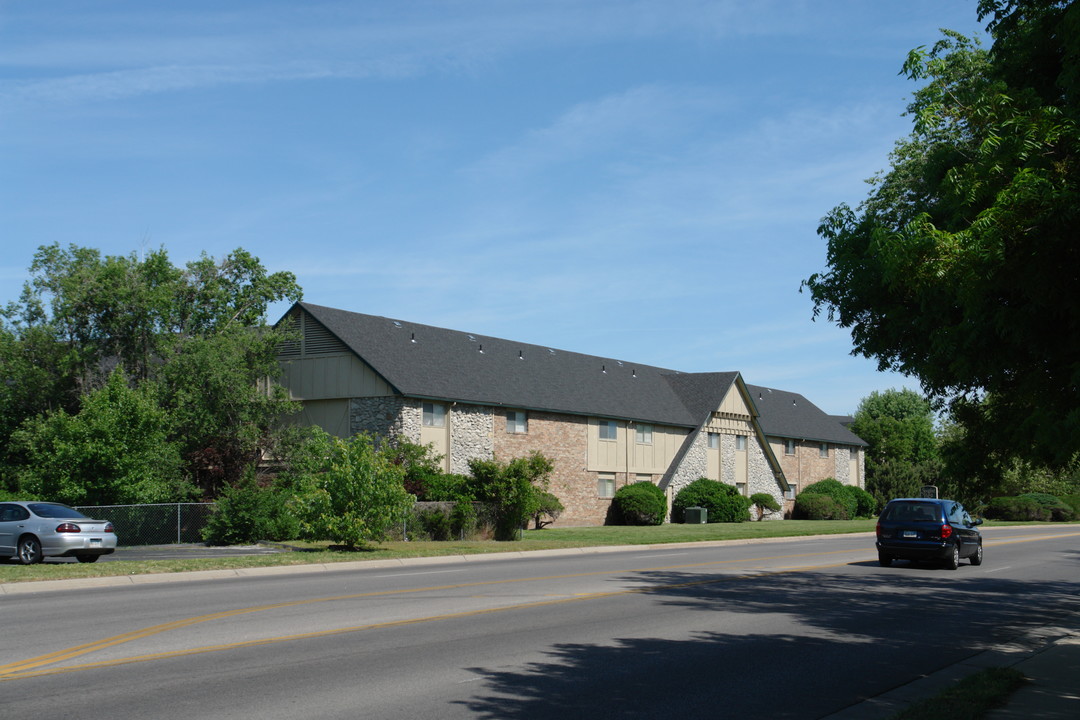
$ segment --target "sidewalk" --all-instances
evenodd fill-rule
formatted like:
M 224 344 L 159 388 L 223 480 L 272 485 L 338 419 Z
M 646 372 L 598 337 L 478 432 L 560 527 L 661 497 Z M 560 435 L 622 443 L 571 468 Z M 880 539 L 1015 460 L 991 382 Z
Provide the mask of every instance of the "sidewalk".
M 1080 616 L 1075 616 L 1060 624 L 1041 627 L 1009 643 L 973 656 L 961 662 L 837 713 L 827 716 L 822 720 L 885 720 L 914 702 L 934 696 L 971 674 L 988 667 L 1012 667 L 1024 674 L 1030 682 L 1014 693 L 1005 707 L 993 710 L 985 716 L 985 720 L 1080 720 Z

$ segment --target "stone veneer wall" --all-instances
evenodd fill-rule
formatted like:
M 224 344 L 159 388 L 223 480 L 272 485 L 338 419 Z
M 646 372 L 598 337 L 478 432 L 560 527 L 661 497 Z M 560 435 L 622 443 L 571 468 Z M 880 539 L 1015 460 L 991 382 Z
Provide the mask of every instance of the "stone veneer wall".
M 493 439 L 493 412 L 492 407 L 456 404 L 449 408 L 448 419 L 450 426 L 450 444 L 449 457 L 451 473 L 462 474 L 469 474 L 468 462 L 473 459 L 490 459 L 494 456 Z
M 772 496 L 781 509 L 774 512 L 766 511 L 762 520 L 782 520 L 784 516 L 784 501 L 783 492 L 777 479 L 774 475 L 763 448 L 758 442 L 748 443 L 748 465 L 747 492 L 748 496 L 758 493 L 766 493 Z M 755 511 L 752 507 L 750 511 L 753 518 Z
M 350 399 L 350 434 L 367 432 L 383 437 L 402 436 L 413 442 L 418 442 L 420 438 L 420 429 L 422 420 L 421 407 L 418 401 L 405 399 L 398 397 L 367 397 Z
M 707 449 L 708 434 L 699 430 L 693 432 L 689 438 L 690 446 L 680 460 L 677 467 L 670 471 L 660 485 L 668 491 L 669 503 L 681 489 L 695 480 L 707 475 L 708 469 Z
M 849 458 L 850 460 L 850 452 L 847 447 L 839 446 L 830 446 L 830 454 L 834 456 L 834 478 L 843 484 L 847 485 L 851 484 Z

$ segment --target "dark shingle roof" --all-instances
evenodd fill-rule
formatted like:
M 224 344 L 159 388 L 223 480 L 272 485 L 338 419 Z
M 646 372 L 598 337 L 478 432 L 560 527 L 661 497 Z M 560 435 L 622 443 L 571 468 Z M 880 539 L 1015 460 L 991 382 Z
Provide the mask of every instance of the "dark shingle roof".
M 485 404 L 534 410 L 627 419 L 692 428 L 700 427 L 739 378 L 739 372 L 688 373 L 408 322 L 336 309 L 303 302 L 297 304 L 330 331 L 401 394 L 412 397 Z M 766 435 L 854 444 L 865 444 L 802 396 L 753 386 L 750 393 Z
M 766 436 L 798 439 L 852 445 L 867 445 L 834 417 L 827 414 L 800 394 L 754 385 L 746 385 L 760 413 L 759 422 Z
M 695 428 L 704 420 L 700 402 L 689 408 L 670 380 L 683 377 L 676 371 L 408 322 L 303 303 L 298 304 L 335 335 L 398 391 L 407 396 L 637 420 Z M 702 387 L 698 394 L 714 397 L 716 408 L 738 373 L 716 373 L 700 380 Z

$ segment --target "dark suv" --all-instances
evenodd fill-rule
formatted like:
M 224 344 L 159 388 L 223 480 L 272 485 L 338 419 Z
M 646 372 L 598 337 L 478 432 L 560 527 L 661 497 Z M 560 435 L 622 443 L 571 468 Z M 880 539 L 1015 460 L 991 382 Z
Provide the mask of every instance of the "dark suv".
M 960 503 L 952 500 L 916 498 L 904 498 L 891 500 L 882 512 L 876 527 L 876 543 L 880 565 L 888 567 L 894 559 L 923 560 L 942 560 L 948 569 L 956 569 L 961 558 L 969 558 L 971 565 L 981 565 L 983 560 L 982 536 L 975 526 L 982 524 L 982 519 L 973 520 Z

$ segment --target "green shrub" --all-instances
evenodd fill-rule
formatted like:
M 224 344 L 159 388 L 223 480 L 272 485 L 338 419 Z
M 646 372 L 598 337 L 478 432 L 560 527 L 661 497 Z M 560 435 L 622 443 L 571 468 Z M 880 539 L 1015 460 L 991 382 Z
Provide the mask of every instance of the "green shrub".
M 472 535 L 476 532 L 479 522 L 479 515 L 475 506 L 472 502 L 462 500 L 455 503 L 450 513 L 450 517 L 451 531 L 455 537 L 463 539 Z
M 877 506 L 877 502 L 874 496 L 868 492 L 857 486 L 849 485 L 843 485 L 843 492 L 847 500 L 846 507 L 850 508 L 853 502 L 855 506 L 855 510 L 852 517 L 870 518 L 876 516 Z
M 839 503 L 830 496 L 825 494 L 808 493 L 803 492 L 797 496 L 792 516 L 796 519 L 817 520 L 844 520 L 851 519 L 846 506 Z
M 538 505 L 532 513 L 532 517 L 534 524 L 534 529 L 538 530 L 556 521 L 564 510 L 564 507 L 558 497 L 551 493 L 546 491 L 541 491 L 538 496 Z
M 1013 521 L 1048 521 L 1051 517 L 1051 511 L 1030 498 L 1016 497 L 997 497 L 992 499 L 986 509 L 985 514 L 986 518 Z
M 212 514 L 202 532 L 204 541 L 212 545 L 224 545 L 245 544 L 266 540 L 280 540 L 293 539 L 299 535 L 299 521 L 290 510 L 288 494 L 271 487 L 265 488 L 258 485 L 252 473 L 247 473 L 237 484 L 224 490 L 219 497 Z
M 772 495 L 768 493 L 756 493 L 750 496 L 750 502 L 757 510 L 759 521 L 762 520 L 766 511 L 773 512 L 779 511 L 780 505 Z
M 730 522 L 743 522 L 749 519 L 750 499 L 739 494 L 735 487 L 721 482 L 704 478 L 699 478 L 680 490 L 676 495 L 672 503 L 672 512 L 673 520 L 683 523 L 686 507 L 702 507 L 707 510 L 709 523 Z
M 619 524 L 628 525 L 659 525 L 663 523 L 667 513 L 667 501 L 664 491 L 650 481 L 640 481 L 620 488 L 614 495 L 613 502 L 616 513 L 616 520 Z
M 1071 506 L 1063 502 L 1056 496 L 1046 493 L 1039 493 L 1034 492 L 1021 494 L 1018 498 L 1031 500 L 1050 512 L 1050 519 L 1054 521 L 1068 521 L 1072 520 L 1075 514 Z
M 1070 507 L 1073 512 L 1074 518 L 1080 518 L 1080 494 L 1071 494 L 1061 497 L 1062 502 Z
M 426 481 L 426 499 L 430 501 L 473 501 L 479 499 L 474 497 L 470 485 L 470 478 L 464 475 L 444 473 L 429 475 Z
M 858 500 L 849 492 L 844 484 L 833 478 L 827 478 L 820 481 L 810 484 L 801 491 L 798 497 L 805 495 L 822 495 L 830 498 L 843 509 L 847 519 L 855 517 L 858 511 Z
M 547 491 L 553 466 L 552 461 L 536 451 L 528 456 L 514 459 L 505 464 L 493 458 L 489 460 L 473 459 L 468 462 L 472 476 L 470 483 L 474 499 L 491 504 L 494 520 L 494 536 L 496 540 L 510 541 L 519 539 L 520 533 L 541 508 L 543 494 Z
M 425 507 L 417 510 L 414 516 L 419 531 L 429 539 L 435 541 L 446 541 L 452 538 L 452 523 L 449 511 L 439 507 Z

